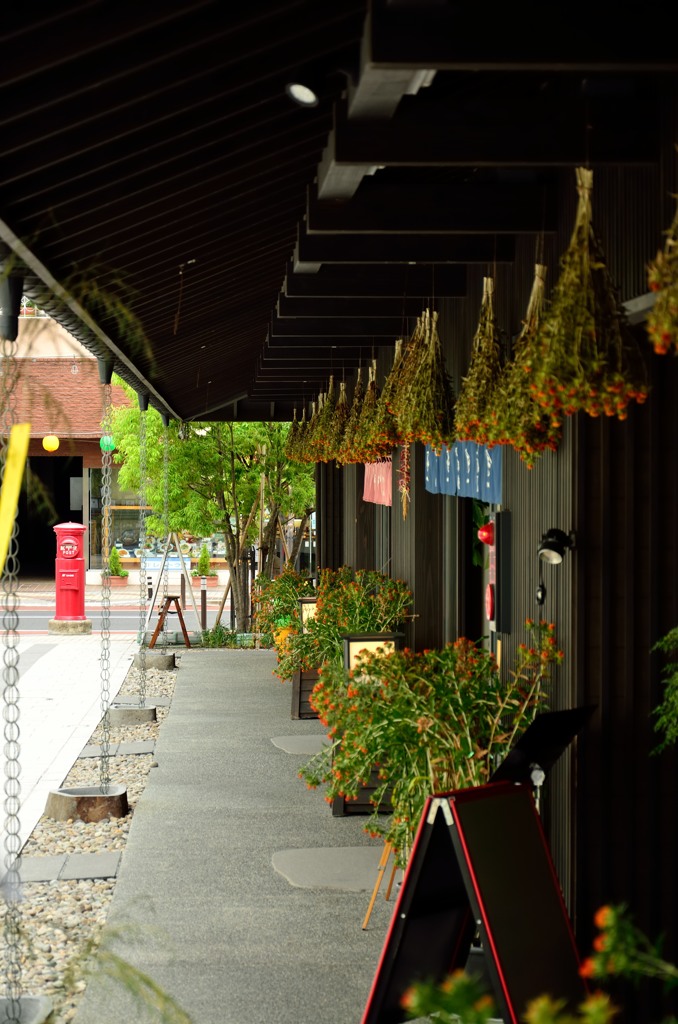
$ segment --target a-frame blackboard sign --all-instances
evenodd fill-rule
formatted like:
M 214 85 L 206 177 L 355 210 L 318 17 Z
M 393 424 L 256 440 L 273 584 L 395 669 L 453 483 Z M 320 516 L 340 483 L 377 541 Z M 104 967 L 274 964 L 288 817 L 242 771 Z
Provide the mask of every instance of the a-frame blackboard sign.
M 480 936 L 493 995 L 505 1024 L 521 1024 L 527 1002 L 544 993 L 564 1000 L 571 1011 L 587 996 L 586 986 L 579 973 L 580 962 L 568 915 L 530 787 L 523 784 L 495 782 L 434 797 L 426 802 L 361 1024 L 396 1024 L 407 1019 L 400 999 L 414 981 L 426 979 L 440 981 L 451 971 L 466 967 L 476 929 Z

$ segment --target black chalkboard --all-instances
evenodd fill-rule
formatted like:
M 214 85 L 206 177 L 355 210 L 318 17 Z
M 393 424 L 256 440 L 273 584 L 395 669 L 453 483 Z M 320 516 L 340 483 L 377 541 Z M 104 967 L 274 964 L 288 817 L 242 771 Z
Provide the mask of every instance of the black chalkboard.
M 579 973 L 579 959 L 569 919 L 530 788 L 519 783 L 495 782 L 431 798 L 426 803 L 361 1024 L 396 1024 L 407 1019 L 399 1001 L 415 980 L 428 979 L 441 981 L 448 972 L 467 965 L 473 935 L 478 931 L 494 996 L 505 1024 L 520 1024 L 528 1000 L 545 993 L 564 1000 L 571 1011 L 586 997 L 586 987 Z

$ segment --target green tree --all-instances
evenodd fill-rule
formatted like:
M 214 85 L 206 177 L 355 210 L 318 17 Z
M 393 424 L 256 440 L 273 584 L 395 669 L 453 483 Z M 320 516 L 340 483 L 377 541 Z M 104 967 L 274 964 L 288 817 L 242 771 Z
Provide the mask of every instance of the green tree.
M 150 407 L 146 415 L 146 499 L 152 510 L 147 523 L 148 534 L 163 537 L 169 532 L 206 536 L 216 532 L 224 532 L 236 618 L 239 628 L 246 628 L 249 612 L 246 564 L 243 560 L 248 547 L 262 537 L 262 547 L 271 557 L 280 519 L 301 519 L 303 525 L 313 509 L 315 494 L 312 468 L 286 461 L 284 450 L 289 423 L 234 423 L 230 422 L 178 423 L 172 420 L 166 429 L 158 412 Z M 120 465 L 119 482 L 124 489 L 139 490 L 139 431 L 140 413 L 134 392 L 126 388 L 134 405 L 114 409 L 112 427 L 116 448 L 115 461 Z M 167 437 L 167 522 L 165 516 L 164 446 Z

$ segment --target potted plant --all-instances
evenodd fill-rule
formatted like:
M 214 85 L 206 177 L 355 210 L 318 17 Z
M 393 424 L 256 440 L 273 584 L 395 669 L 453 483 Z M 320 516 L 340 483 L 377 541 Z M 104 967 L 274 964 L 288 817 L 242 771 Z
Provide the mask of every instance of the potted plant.
M 253 597 L 255 608 L 255 626 L 263 646 L 274 646 L 279 654 L 288 636 L 299 631 L 298 601 L 300 597 L 313 595 L 314 591 L 313 584 L 307 572 L 299 572 L 291 562 L 287 562 L 279 575 L 273 579 L 263 574 L 257 577 L 253 586 Z
M 109 566 L 108 579 L 111 586 L 126 586 L 128 582 L 129 572 L 122 567 L 119 550 L 115 545 L 110 551 L 109 560 Z
M 325 800 L 357 800 L 361 787 L 369 784 L 376 765 L 379 779 L 370 796 L 372 814 L 365 827 L 370 834 L 383 836 L 403 864 L 427 799 L 432 794 L 484 784 L 546 701 L 545 682 L 552 666 L 564 657 L 556 644 L 553 623 L 528 621 L 525 627 L 535 635 L 530 645 L 520 644 L 515 667 L 508 680 L 501 679 L 493 654 L 464 637 L 442 649 L 414 652 L 409 649 L 362 653 L 355 668 L 348 671 L 334 660 L 323 664 L 311 701 L 333 742 L 301 768 L 300 777 L 311 787 L 326 786 Z M 380 809 L 386 795 L 392 812 L 386 820 Z
M 293 684 L 292 717 L 317 717 L 317 711 L 312 707 L 310 698 L 318 679 L 319 669 L 330 662 L 340 668 L 343 664 L 344 634 L 390 634 L 400 629 L 410 615 L 413 596 L 403 581 L 395 580 L 376 570 L 354 570 L 346 565 L 335 570 L 329 569 L 322 570 L 319 575 L 315 616 L 308 622 L 306 630 L 288 637 L 283 652 L 279 654 L 277 673 L 281 679 L 291 679 Z
M 213 588 L 217 586 L 218 582 L 218 573 L 211 567 L 210 556 L 206 545 L 202 545 L 197 564 L 191 573 L 193 586 L 201 587 L 202 583 L 202 578 L 206 577 L 206 584 L 208 588 Z

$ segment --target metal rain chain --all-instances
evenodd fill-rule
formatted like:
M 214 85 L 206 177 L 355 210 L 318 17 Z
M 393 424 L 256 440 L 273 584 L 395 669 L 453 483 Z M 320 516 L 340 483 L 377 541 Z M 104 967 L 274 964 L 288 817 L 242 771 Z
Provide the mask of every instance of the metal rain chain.
M 102 506 L 102 585 L 101 608 L 101 653 L 100 657 L 101 679 L 101 741 L 100 768 L 100 786 L 102 794 L 108 795 L 110 785 L 110 679 L 111 605 L 110 559 L 111 543 L 111 477 L 112 453 L 114 446 L 112 435 L 112 401 L 111 368 L 104 365 L 102 428 L 102 435 L 100 443 L 102 454 L 101 502 Z M 100 361 L 100 373 L 103 368 Z
M 10 539 L 2 581 L 3 668 L 4 774 L 4 874 L 2 885 L 5 907 L 3 927 L 5 970 L 5 1015 L 3 1019 L 8 1024 L 19 1024 L 21 1016 L 22 980 L 21 953 L 21 904 L 20 773 L 18 610 L 18 525 L 15 518 Z M 14 342 L 2 337 L 2 378 L 0 396 L 2 404 L 2 428 L 0 432 L 0 467 L 4 481 L 9 436 L 14 416 L 14 393 L 17 377 Z
M 163 416 L 164 434 L 163 461 L 163 520 L 164 534 L 168 541 L 170 536 L 169 527 L 169 418 Z M 162 607 L 167 607 L 168 589 L 168 568 L 166 559 L 163 571 L 162 584 Z M 168 644 L 168 629 L 167 616 L 165 616 L 161 638 L 161 647 L 165 654 Z
M 139 680 L 139 708 L 145 708 L 146 704 L 147 665 L 145 639 L 146 631 L 146 611 L 145 607 L 147 594 L 146 585 L 146 517 L 145 513 L 147 476 L 147 420 L 148 396 L 140 393 L 138 396 L 140 413 L 139 428 L 139 538 L 140 560 L 139 583 L 139 630 L 138 634 L 139 654 L 138 662 Z

